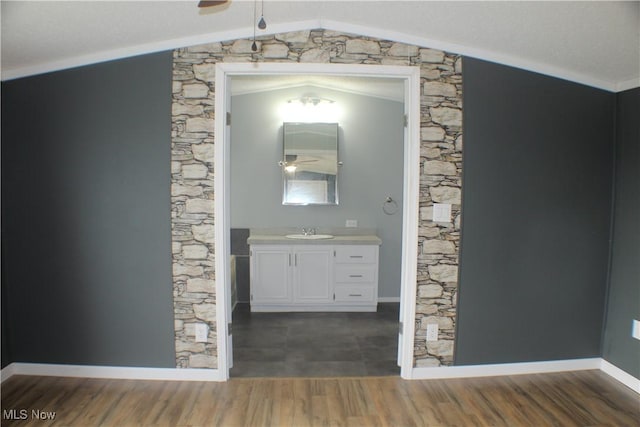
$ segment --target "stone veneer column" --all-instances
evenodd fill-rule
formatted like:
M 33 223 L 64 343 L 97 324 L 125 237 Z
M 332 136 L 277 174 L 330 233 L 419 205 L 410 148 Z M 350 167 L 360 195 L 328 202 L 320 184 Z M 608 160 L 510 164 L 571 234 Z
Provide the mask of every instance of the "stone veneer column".
M 177 366 L 187 368 L 217 368 L 215 275 L 214 262 L 214 193 L 213 184 L 215 62 L 305 62 L 420 66 L 421 73 L 421 156 L 419 246 L 416 312 L 415 366 L 436 366 L 452 364 L 455 325 L 460 227 L 462 146 L 462 92 L 461 57 L 441 51 L 372 38 L 325 30 L 310 30 L 261 37 L 257 40 L 258 52 L 251 52 L 251 39 L 242 39 L 174 50 L 172 132 L 172 203 L 173 279 Z M 431 216 L 433 203 L 452 203 L 454 220 L 451 224 L 432 223 Z M 211 327 L 207 344 L 194 342 L 194 326 L 195 322 L 205 322 Z M 439 341 L 426 343 L 425 337 L 428 323 L 438 323 L 440 328 Z

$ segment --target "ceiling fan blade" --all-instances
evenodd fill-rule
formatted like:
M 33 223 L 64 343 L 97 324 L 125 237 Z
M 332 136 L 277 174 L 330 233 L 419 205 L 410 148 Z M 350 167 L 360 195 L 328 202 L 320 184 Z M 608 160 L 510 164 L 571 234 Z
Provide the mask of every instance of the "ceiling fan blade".
M 205 0 L 201 0 L 198 4 L 198 7 L 202 8 L 205 7 L 215 6 L 227 3 L 228 0 L 210 1 Z

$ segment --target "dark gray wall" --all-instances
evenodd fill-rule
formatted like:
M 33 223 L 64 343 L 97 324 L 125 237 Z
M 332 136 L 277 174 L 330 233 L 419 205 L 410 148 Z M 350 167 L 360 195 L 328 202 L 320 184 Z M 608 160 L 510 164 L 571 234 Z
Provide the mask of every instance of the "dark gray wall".
M 175 367 L 171 273 L 170 186 L 171 84 L 172 52 L 163 52 L 2 83 L 2 153 L 3 345 L 7 341 L 9 347 L 4 361 L 161 367 Z
M 603 344 L 603 358 L 637 378 L 640 378 L 640 341 L 631 337 L 632 319 L 640 319 L 640 121 L 640 87 L 617 94 L 616 117 L 616 150 L 615 195 L 613 219 L 612 252 L 608 305 Z
M 606 290 L 613 159 L 614 94 L 569 82 L 470 58 L 465 58 L 463 78 L 464 108 L 463 208 L 460 281 L 455 364 L 460 365 L 599 357 Z

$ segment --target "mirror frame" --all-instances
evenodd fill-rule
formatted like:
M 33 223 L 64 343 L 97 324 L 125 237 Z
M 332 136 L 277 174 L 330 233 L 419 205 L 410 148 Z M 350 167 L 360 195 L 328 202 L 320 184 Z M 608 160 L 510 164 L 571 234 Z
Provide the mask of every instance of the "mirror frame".
M 339 159 L 339 123 L 335 122 L 284 122 L 282 129 L 283 133 L 282 142 L 282 159 L 279 163 L 282 168 L 282 206 L 335 206 L 339 205 L 338 179 L 340 162 Z M 327 185 L 327 193 L 335 196 L 331 199 L 327 199 L 327 202 L 296 202 L 288 201 L 289 185 L 291 181 L 288 177 L 288 172 L 285 170 L 287 165 L 287 127 L 297 125 L 323 125 L 335 127 L 335 181 L 331 192 Z M 325 180 L 323 181 L 328 183 L 331 181 Z

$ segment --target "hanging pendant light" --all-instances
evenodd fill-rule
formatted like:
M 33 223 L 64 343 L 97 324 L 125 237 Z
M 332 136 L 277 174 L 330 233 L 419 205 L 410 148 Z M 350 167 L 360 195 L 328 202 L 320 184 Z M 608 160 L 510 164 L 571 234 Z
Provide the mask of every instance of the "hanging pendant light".
M 261 17 L 258 23 L 258 28 L 262 30 L 266 29 L 266 20 L 265 22 L 264 17 Z
M 265 20 L 264 17 L 264 0 L 261 0 L 261 15 L 260 19 L 258 23 L 258 28 L 262 30 L 266 29 L 267 25 Z
M 257 0 L 254 0 L 253 17 L 253 42 L 251 46 L 251 50 L 255 52 L 257 51 L 256 36 L 256 29 L 255 25 L 256 19 L 256 4 Z
M 257 0 L 254 0 L 253 17 L 254 26 L 253 29 L 253 42 L 251 46 L 251 50 L 255 53 L 258 49 L 256 41 L 256 28 L 255 24 L 256 20 L 257 12 Z M 261 0 L 261 15 L 259 20 L 256 27 L 263 31 L 267 26 L 266 21 L 264 18 L 264 0 Z

